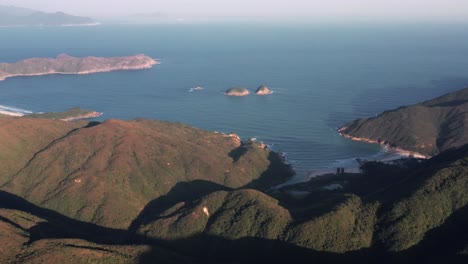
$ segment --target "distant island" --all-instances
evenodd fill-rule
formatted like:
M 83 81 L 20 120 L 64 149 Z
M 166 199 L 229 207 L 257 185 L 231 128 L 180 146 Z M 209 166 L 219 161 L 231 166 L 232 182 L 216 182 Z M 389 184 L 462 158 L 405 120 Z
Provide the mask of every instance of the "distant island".
M 245 96 L 250 95 L 250 91 L 246 88 L 242 87 L 234 87 L 226 90 L 225 95 L 232 96 Z M 262 85 L 258 87 L 255 92 L 256 95 L 268 95 L 272 93 L 272 92 L 266 85 Z
M 260 85 L 262 86 L 258 87 L 255 93 L 255 94 L 260 95 L 268 95 L 272 93 L 272 91 L 265 85 Z
M 0 63 L 0 81 L 4 80 L 9 77 L 24 76 L 32 76 L 54 74 L 88 74 L 102 72 L 107 72 L 119 70 L 134 70 L 151 68 L 154 65 L 160 63 L 155 60 L 143 54 L 133 55 L 135 56 L 105 58 L 99 57 L 92 57 L 78 58 L 70 56 L 66 54 L 62 54 L 55 58 L 33 58 L 24 60 L 14 63 Z
M 61 12 L 49 13 L 31 9 L 17 7 L 11 6 L 4 6 L 0 5 L 0 26 L 6 27 L 7 26 L 79 26 L 98 25 L 99 23 L 88 17 L 75 16 Z
M 228 88 L 230 89 L 226 90 L 225 94 L 229 96 L 245 96 L 250 94 L 250 93 L 246 88 L 242 87 L 234 87 L 232 88 Z

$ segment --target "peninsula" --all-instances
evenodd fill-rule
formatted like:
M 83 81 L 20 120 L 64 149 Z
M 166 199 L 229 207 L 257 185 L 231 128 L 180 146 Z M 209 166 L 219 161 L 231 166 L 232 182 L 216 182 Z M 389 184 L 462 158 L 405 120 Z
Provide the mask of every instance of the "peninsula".
M 364 141 L 372 143 L 377 143 L 401 150 L 407 151 L 415 156 L 433 156 L 451 148 L 458 147 L 468 144 L 468 87 L 458 91 L 447 94 L 434 99 L 410 106 L 402 107 L 394 110 L 386 111 L 376 117 L 360 119 L 350 122 L 337 130 L 343 136 L 358 141 Z
M 65 121 L 72 121 L 84 119 L 88 119 L 98 117 L 102 115 L 104 113 L 91 110 L 85 110 L 78 107 L 75 107 L 63 112 L 57 112 L 37 113 L 25 115 L 26 117 L 31 118 L 36 118 L 51 119 Z
M 87 74 L 120 70 L 135 70 L 151 68 L 154 65 L 160 63 L 155 60 L 143 54 L 139 54 L 133 56 L 104 58 L 100 57 L 89 57 L 79 58 L 70 56 L 66 54 L 61 54 L 56 58 L 33 58 L 24 60 L 14 63 L 0 63 L 0 81 L 10 77 L 25 76 L 33 76 L 53 74 Z

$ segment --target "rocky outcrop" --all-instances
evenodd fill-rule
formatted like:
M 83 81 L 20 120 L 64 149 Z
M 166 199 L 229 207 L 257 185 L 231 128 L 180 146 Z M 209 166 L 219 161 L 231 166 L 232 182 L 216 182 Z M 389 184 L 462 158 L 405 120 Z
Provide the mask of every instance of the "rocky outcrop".
M 255 93 L 255 94 L 260 95 L 268 95 L 272 93 L 272 91 L 265 85 L 260 85 L 262 86 L 258 87 Z
M 151 68 L 154 65 L 160 63 L 155 60 L 143 54 L 133 55 L 135 56 L 105 58 L 99 57 L 92 57 L 78 58 L 70 56 L 66 54 L 62 54 L 55 58 L 34 58 L 28 59 L 14 63 L 0 63 L 0 80 L 3 80 L 9 77 L 22 76 L 32 76 L 52 74 L 87 74 L 120 70 L 135 70 Z
M 235 88 L 231 88 L 226 91 L 225 94 L 229 96 L 246 96 L 250 94 L 250 93 L 246 88 L 240 87 L 233 87 Z

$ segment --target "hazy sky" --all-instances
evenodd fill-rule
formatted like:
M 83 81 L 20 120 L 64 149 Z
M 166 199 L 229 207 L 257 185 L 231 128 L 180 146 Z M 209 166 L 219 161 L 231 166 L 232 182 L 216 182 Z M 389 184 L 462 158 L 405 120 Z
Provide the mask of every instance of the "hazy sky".
M 468 18 L 468 0 L 0 0 L 0 4 L 27 7 L 47 11 L 63 11 L 69 13 L 81 15 L 124 15 L 140 13 L 160 12 L 176 16 L 219 16 L 250 17 L 254 16 L 263 17 L 293 17 L 320 18 L 352 18 L 407 19 L 448 19 L 458 20 Z

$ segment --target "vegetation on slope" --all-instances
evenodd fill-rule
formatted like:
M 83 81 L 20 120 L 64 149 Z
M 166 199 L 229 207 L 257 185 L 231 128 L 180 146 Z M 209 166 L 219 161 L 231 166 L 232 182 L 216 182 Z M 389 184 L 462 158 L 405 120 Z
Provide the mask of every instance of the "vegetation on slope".
M 285 180 L 294 174 L 288 165 L 283 164 L 279 156 L 266 149 L 260 144 L 253 142 L 242 143 L 237 136 L 218 134 L 175 123 L 153 121 L 140 119 L 132 121 L 109 120 L 102 123 L 81 124 L 82 127 L 56 137 L 31 151 L 22 151 L 21 147 L 14 154 L 4 153 L 2 164 L 16 164 L 4 169 L 4 173 L 0 177 L 3 183 L 1 189 L 21 196 L 36 204 L 55 210 L 70 217 L 111 227 L 127 228 L 148 202 L 166 194 L 178 183 L 196 180 L 205 180 L 231 188 L 237 188 L 248 185 L 253 188 L 266 189 Z M 6 149 L 15 149 L 22 145 L 26 148 L 30 145 L 34 146 L 43 133 L 44 129 L 13 130 L 11 125 L 9 131 L 3 131 L 0 125 L 0 133 L 12 134 L 9 141 L 2 142 Z M 10 119 L 24 127 L 41 122 L 37 119 L 23 118 Z M 45 124 L 55 128 L 73 126 L 67 122 L 44 120 Z
M 376 163 L 367 164 L 364 174 L 332 175 L 307 183 L 286 187 L 280 190 L 271 192 L 269 196 L 257 190 L 220 190 L 216 188 L 200 198 L 180 200 L 170 205 L 166 204 L 157 210 L 158 201 L 153 203 L 153 210 L 144 213 L 133 223 L 138 234 L 165 241 L 177 248 L 185 250 L 186 254 L 195 254 L 200 248 L 194 245 L 201 245 L 226 253 L 233 244 L 222 245 L 220 241 L 240 241 L 246 238 L 276 242 L 320 252 L 334 259 L 336 256 L 325 253 L 340 253 L 356 259 L 360 255 L 375 256 L 382 254 L 398 260 L 405 259 L 409 256 L 421 256 L 421 251 L 413 250 L 414 246 L 425 247 L 436 242 L 433 237 L 426 238 L 427 234 L 445 225 L 450 217 L 468 205 L 466 190 L 468 186 L 468 146 L 447 152 L 428 161 L 420 162 L 413 160 L 396 165 L 388 165 Z M 293 198 L 288 194 L 293 191 L 309 191 L 309 195 L 302 199 Z M 328 190 L 323 187 L 338 183 L 343 184 L 343 189 Z M 271 243 L 265 242 L 264 248 L 257 248 L 262 253 L 270 247 Z M 468 246 L 468 236 L 459 242 Z M 442 251 L 450 246 L 440 245 Z M 450 258 L 458 255 L 450 253 Z M 240 247 L 242 252 L 248 248 Z
M 411 106 L 398 108 L 399 109 L 384 112 L 376 117 L 364 119 L 360 119 L 347 124 L 338 131 L 347 136 L 381 143 L 389 145 L 393 147 L 400 147 L 407 150 L 414 151 L 427 155 L 434 155 L 448 149 L 461 146 L 468 143 L 468 87 L 456 92 L 450 93 L 435 99 Z

